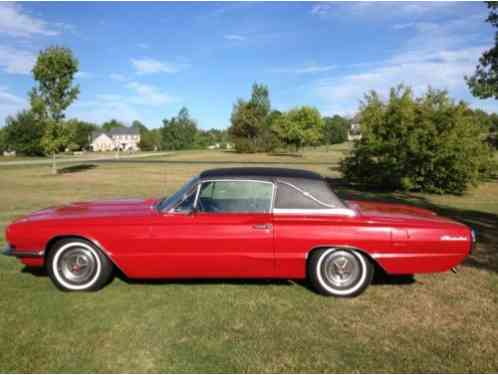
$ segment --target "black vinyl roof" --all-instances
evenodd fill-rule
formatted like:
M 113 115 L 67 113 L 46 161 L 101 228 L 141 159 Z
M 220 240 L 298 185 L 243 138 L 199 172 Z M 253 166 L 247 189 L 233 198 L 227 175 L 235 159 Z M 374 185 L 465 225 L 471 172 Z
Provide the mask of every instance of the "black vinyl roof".
M 222 168 L 205 170 L 200 174 L 200 178 L 244 177 L 256 177 L 279 178 L 299 178 L 315 180 L 322 180 L 322 177 L 317 173 L 305 170 L 284 168 L 253 167 L 237 167 L 233 168 Z

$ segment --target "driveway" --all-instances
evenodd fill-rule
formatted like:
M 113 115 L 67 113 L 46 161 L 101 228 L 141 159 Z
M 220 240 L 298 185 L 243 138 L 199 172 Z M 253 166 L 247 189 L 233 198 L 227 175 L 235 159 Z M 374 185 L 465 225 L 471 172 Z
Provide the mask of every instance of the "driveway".
M 56 159 L 57 164 L 64 163 L 84 162 L 99 161 L 120 160 L 131 159 L 144 158 L 154 156 L 163 156 L 171 154 L 171 152 L 155 152 L 153 153 L 127 154 L 120 153 L 119 156 L 110 154 L 85 157 L 85 155 L 80 157 L 58 158 Z M 44 159 L 26 160 L 0 161 L 0 166 L 27 165 L 35 165 L 52 164 L 52 158 L 42 158 Z

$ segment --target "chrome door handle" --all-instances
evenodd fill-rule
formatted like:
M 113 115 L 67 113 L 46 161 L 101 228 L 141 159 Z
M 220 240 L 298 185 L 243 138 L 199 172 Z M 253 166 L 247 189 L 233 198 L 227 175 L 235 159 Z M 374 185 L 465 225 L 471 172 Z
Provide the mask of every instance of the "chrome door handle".
M 272 228 L 272 225 L 270 224 L 254 224 L 253 227 L 255 229 L 264 230 L 268 230 Z

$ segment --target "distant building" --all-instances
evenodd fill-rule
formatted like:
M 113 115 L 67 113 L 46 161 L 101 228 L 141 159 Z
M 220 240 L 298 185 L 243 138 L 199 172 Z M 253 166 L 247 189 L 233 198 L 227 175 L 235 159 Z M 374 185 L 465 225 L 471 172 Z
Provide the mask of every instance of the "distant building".
M 360 121 L 361 119 L 359 114 L 357 114 L 352 118 L 350 127 L 348 133 L 348 140 L 350 141 L 357 140 L 361 139 L 362 135 L 361 134 L 361 128 Z
M 207 145 L 207 149 L 211 150 L 216 149 L 231 149 L 233 148 L 233 144 L 229 143 L 214 143 L 216 144 L 212 144 L 208 146 Z
M 139 130 L 135 128 L 120 127 L 111 129 L 109 132 L 95 131 L 92 134 L 92 140 L 90 146 L 93 151 L 114 151 L 118 150 L 123 151 L 139 151 L 138 143 L 140 142 L 140 134 Z

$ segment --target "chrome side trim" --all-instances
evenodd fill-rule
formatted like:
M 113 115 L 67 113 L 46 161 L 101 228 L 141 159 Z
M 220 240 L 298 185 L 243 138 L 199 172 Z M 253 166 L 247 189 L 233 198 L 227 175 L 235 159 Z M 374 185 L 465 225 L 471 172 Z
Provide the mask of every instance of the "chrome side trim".
M 4 248 L 3 253 L 3 255 L 8 256 L 12 256 L 20 258 L 24 257 L 35 258 L 42 257 L 44 256 L 44 252 L 43 250 L 39 251 L 16 251 L 15 248 L 14 248 L 9 245 L 8 245 Z
M 345 216 L 352 217 L 356 216 L 356 212 L 354 210 L 346 208 L 340 208 L 318 209 L 289 209 L 276 208 L 272 211 L 276 215 L 322 215 Z
M 462 254 L 456 253 L 372 253 L 371 256 L 375 259 L 380 259 L 403 258 L 412 258 L 437 257 L 458 256 Z

